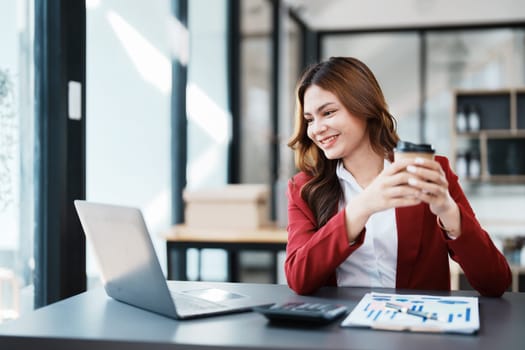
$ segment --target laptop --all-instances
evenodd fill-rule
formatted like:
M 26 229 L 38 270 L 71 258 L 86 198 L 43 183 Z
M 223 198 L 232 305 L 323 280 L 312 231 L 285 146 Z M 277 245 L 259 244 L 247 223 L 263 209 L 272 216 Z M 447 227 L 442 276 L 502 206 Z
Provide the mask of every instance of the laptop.
M 177 290 L 170 290 L 157 257 L 141 211 L 136 208 L 96 203 L 76 199 L 74 203 L 85 234 L 92 247 L 100 269 L 102 281 L 107 294 L 116 300 L 175 319 L 184 319 L 247 311 L 251 311 L 254 306 L 269 305 L 269 301 L 256 300 L 252 297 L 235 292 L 212 287 L 201 281 L 202 287 L 185 289 L 178 286 Z

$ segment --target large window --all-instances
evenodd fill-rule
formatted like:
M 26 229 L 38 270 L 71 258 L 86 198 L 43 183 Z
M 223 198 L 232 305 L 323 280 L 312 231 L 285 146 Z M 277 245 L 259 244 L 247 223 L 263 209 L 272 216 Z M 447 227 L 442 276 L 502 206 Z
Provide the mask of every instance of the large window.
M 177 41 L 178 25 L 172 20 L 169 0 L 146 2 L 139 0 L 130 1 L 106 0 L 104 1 L 87 1 L 86 90 L 86 198 L 93 201 L 134 206 L 142 209 L 162 266 L 165 267 L 165 247 L 159 236 L 171 224 L 170 182 L 170 152 L 171 40 Z M 98 282 L 98 271 L 88 245 L 88 260 L 87 269 L 90 286 Z
M 223 185 L 227 182 L 228 148 L 231 136 L 231 116 L 228 110 L 226 28 L 226 1 L 188 0 L 188 29 L 172 15 L 172 0 L 147 2 L 140 0 L 125 1 L 124 0 L 87 1 L 87 112 L 86 133 L 87 173 L 86 196 L 88 200 L 135 206 L 142 209 L 162 267 L 166 267 L 165 243 L 160 236 L 171 226 L 171 138 L 172 58 L 177 57 L 181 64 L 187 64 L 186 114 L 187 120 L 187 163 L 186 172 L 188 189 Z M 225 254 L 210 252 L 203 257 L 203 278 L 221 280 L 224 274 Z M 88 249 L 88 274 L 90 281 L 98 283 L 96 266 Z M 191 279 L 196 276 L 197 256 L 191 251 L 188 272 Z
M 0 41 L 2 45 L 2 53 L 0 57 L 0 264 L 0 322 L 17 317 L 22 313 L 33 309 L 33 298 L 32 277 L 34 268 L 33 249 L 34 220 L 33 155 L 34 140 L 33 79 L 33 0 L 0 1 Z

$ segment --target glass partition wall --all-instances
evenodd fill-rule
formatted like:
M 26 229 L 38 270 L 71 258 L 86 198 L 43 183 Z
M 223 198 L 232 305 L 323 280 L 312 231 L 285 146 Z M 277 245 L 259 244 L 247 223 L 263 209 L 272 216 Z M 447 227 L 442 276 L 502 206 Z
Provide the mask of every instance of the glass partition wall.
M 450 116 L 452 112 L 452 94 L 455 89 L 493 89 L 524 86 L 524 48 L 523 29 L 482 29 L 474 30 L 466 29 L 462 30 L 409 31 L 347 34 L 322 34 L 322 59 L 339 55 L 357 57 L 366 63 L 376 75 L 382 88 L 392 113 L 398 121 L 398 131 L 401 137 L 420 141 L 425 140 L 436 145 L 441 153 L 451 156 L 453 153 L 450 147 Z M 421 114 L 424 114 L 425 127 L 419 136 Z
M 525 255 L 521 254 L 524 259 L 520 259 L 520 251 L 525 251 L 522 245 L 525 234 L 525 221 L 521 212 L 525 205 L 525 185 L 523 181 L 525 170 L 521 165 L 525 148 L 525 128 L 517 122 L 522 114 L 525 121 L 525 110 L 517 106 L 525 86 L 525 28 L 502 29 L 460 30 L 443 32 L 429 31 L 426 36 L 428 51 L 426 101 L 428 140 L 448 156 L 460 178 L 478 218 L 505 254 L 512 265 L 525 265 Z M 465 130 L 460 124 L 461 114 L 465 114 L 466 122 Z M 503 170 L 498 172 L 498 164 L 502 164 Z
M 452 158 L 456 155 L 450 140 L 450 136 L 454 104 L 454 93 L 458 90 L 497 90 L 525 86 L 524 29 L 486 29 L 484 30 L 463 30 L 442 32 L 430 31 L 426 34 L 427 59 L 426 68 L 426 98 L 427 126 L 426 133 L 428 140 L 436 145 L 439 150 Z

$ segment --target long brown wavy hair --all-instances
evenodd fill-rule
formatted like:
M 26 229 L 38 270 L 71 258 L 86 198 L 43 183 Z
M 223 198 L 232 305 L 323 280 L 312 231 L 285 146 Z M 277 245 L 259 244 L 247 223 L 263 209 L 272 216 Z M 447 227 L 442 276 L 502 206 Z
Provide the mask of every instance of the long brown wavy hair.
M 304 117 L 304 94 L 310 85 L 315 85 L 334 94 L 348 111 L 353 115 L 360 118 L 366 119 L 367 133 L 373 150 L 386 159 L 393 160 L 393 150 L 399 138 L 396 132 L 396 120 L 389 112 L 383 93 L 374 75 L 368 67 L 358 59 L 350 57 L 331 57 L 329 60 L 312 65 L 306 69 L 298 83 L 296 90 L 296 100 L 295 127 L 294 132 L 288 143 L 295 153 L 295 164 L 298 169 L 313 177 L 302 187 L 301 195 L 312 210 L 317 220 L 317 228 L 323 227 L 337 209 L 338 203 L 343 197 L 343 192 L 336 174 L 337 160 L 329 160 L 307 135 L 307 123 Z

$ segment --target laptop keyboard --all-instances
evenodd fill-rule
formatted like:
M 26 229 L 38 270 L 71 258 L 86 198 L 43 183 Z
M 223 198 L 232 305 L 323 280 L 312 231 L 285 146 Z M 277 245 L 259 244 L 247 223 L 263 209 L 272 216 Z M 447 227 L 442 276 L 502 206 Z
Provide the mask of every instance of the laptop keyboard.
M 222 304 L 205 300 L 206 299 L 197 298 L 180 293 L 176 292 L 171 292 L 172 299 L 175 303 L 176 307 L 178 313 L 183 314 L 187 314 L 202 313 L 209 312 L 226 308 L 226 306 Z

